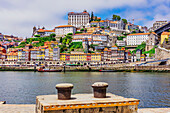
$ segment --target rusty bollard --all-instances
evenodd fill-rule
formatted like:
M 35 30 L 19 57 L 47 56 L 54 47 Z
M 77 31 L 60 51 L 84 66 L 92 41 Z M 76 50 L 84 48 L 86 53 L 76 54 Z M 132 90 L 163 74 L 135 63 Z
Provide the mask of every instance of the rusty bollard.
M 61 83 L 63 84 L 58 84 L 57 83 L 56 88 L 58 91 L 58 99 L 61 100 L 69 100 L 71 97 L 71 91 L 73 87 L 73 84 L 67 83 Z
M 106 98 L 106 90 L 108 86 L 108 83 L 102 82 L 96 82 L 91 86 L 93 87 L 94 95 L 95 98 Z

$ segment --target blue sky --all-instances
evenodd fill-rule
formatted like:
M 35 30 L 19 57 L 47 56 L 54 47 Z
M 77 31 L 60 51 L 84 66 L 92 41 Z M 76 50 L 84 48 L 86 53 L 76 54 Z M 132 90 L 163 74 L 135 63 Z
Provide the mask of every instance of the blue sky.
M 102 19 L 111 18 L 113 14 L 115 14 L 119 15 L 123 18 L 125 18 L 128 20 L 132 19 L 136 19 L 135 24 L 138 24 L 144 26 L 151 27 L 153 23 L 154 22 L 158 20 L 166 20 L 170 21 L 170 0 L 87 0 L 83 1 L 79 0 L 0 0 L 0 31 L 4 34 L 11 34 L 24 37 L 30 37 L 31 35 L 33 26 L 44 26 L 48 29 L 53 29 L 55 26 L 67 24 L 67 13 L 70 11 L 80 12 L 84 10 L 85 9 L 91 14 L 92 10 L 96 16 L 102 17 Z M 140 20 L 137 19 L 142 19 Z

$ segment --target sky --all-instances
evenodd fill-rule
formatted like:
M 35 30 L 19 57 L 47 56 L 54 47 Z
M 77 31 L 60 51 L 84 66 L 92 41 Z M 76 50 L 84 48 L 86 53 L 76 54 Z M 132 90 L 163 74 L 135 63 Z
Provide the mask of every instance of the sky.
M 119 15 L 123 18 L 125 18 L 130 21 L 133 19 L 136 19 L 134 24 L 138 24 L 144 26 L 151 27 L 155 21 L 162 20 L 166 20 L 170 21 L 170 0 L 0 0 L 0 33 L 11 35 L 13 35 L 23 37 L 31 37 L 32 33 L 32 30 L 34 26 L 39 27 L 37 26 L 43 27 L 43 26 L 47 29 L 54 29 L 56 26 L 61 25 L 66 25 L 67 23 L 67 16 L 68 12 L 83 12 L 81 11 L 86 10 L 91 14 L 92 10 L 95 16 L 97 16 L 101 17 L 103 19 L 111 19 L 113 14 Z

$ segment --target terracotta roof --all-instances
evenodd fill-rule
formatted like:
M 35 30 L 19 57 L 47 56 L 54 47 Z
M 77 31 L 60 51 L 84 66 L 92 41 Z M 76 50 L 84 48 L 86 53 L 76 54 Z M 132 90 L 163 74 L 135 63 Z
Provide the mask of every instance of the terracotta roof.
M 108 35 L 100 34 L 92 34 L 95 35 L 107 36 Z
M 53 30 L 48 30 L 40 29 L 36 32 L 56 32 Z
M 19 54 L 16 52 L 11 52 L 6 55 L 8 56 L 17 56 Z
M 58 28 L 69 27 L 75 27 L 71 25 L 60 25 L 62 26 L 58 26 L 54 28 Z
M 103 20 L 99 21 L 102 22 L 106 22 Z
M 6 53 L 4 53 L 0 52 L 1 55 L 6 55 Z
M 117 21 L 113 21 L 109 22 L 112 23 L 117 24 Z
M 0 47 L 0 50 L 4 50 L 4 48 L 2 47 Z
M 127 36 L 138 35 L 147 35 L 152 34 L 150 33 L 136 33 L 134 34 L 130 34 Z M 151 32 L 154 34 L 157 34 L 155 32 Z
M 108 51 L 108 48 L 105 48 L 104 51 Z
M 97 21 L 91 21 L 91 23 L 100 23 Z
M 78 34 L 75 34 L 75 36 L 78 35 L 92 35 L 92 33 L 82 33 Z
M 125 48 L 121 48 L 121 50 L 125 50 Z
M 163 32 L 162 35 L 170 35 L 170 32 Z

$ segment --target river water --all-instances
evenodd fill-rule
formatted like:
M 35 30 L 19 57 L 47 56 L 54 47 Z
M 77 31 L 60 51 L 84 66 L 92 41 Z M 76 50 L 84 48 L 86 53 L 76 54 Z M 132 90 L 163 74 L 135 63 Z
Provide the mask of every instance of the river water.
M 7 101 L 7 104 L 35 104 L 35 102 L 36 96 L 41 95 L 56 94 L 57 92 L 55 88 L 55 85 L 59 83 L 65 83 L 65 82 L 74 84 L 73 94 L 78 93 L 92 93 L 92 90 L 91 85 L 95 82 L 100 81 L 107 82 L 109 85 L 107 93 L 108 92 L 109 92 L 125 97 L 130 97 L 140 99 L 140 103 L 139 106 L 140 108 L 147 107 L 170 107 L 170 73 L 138 73 L 116 72 L 108 72 L 102 73 L 104 72 L 70 72 L 62 73 L 64 72 L 55 73 L 57 72 L 53 73 L 27 72 L 0 72 L 0 101 Z

